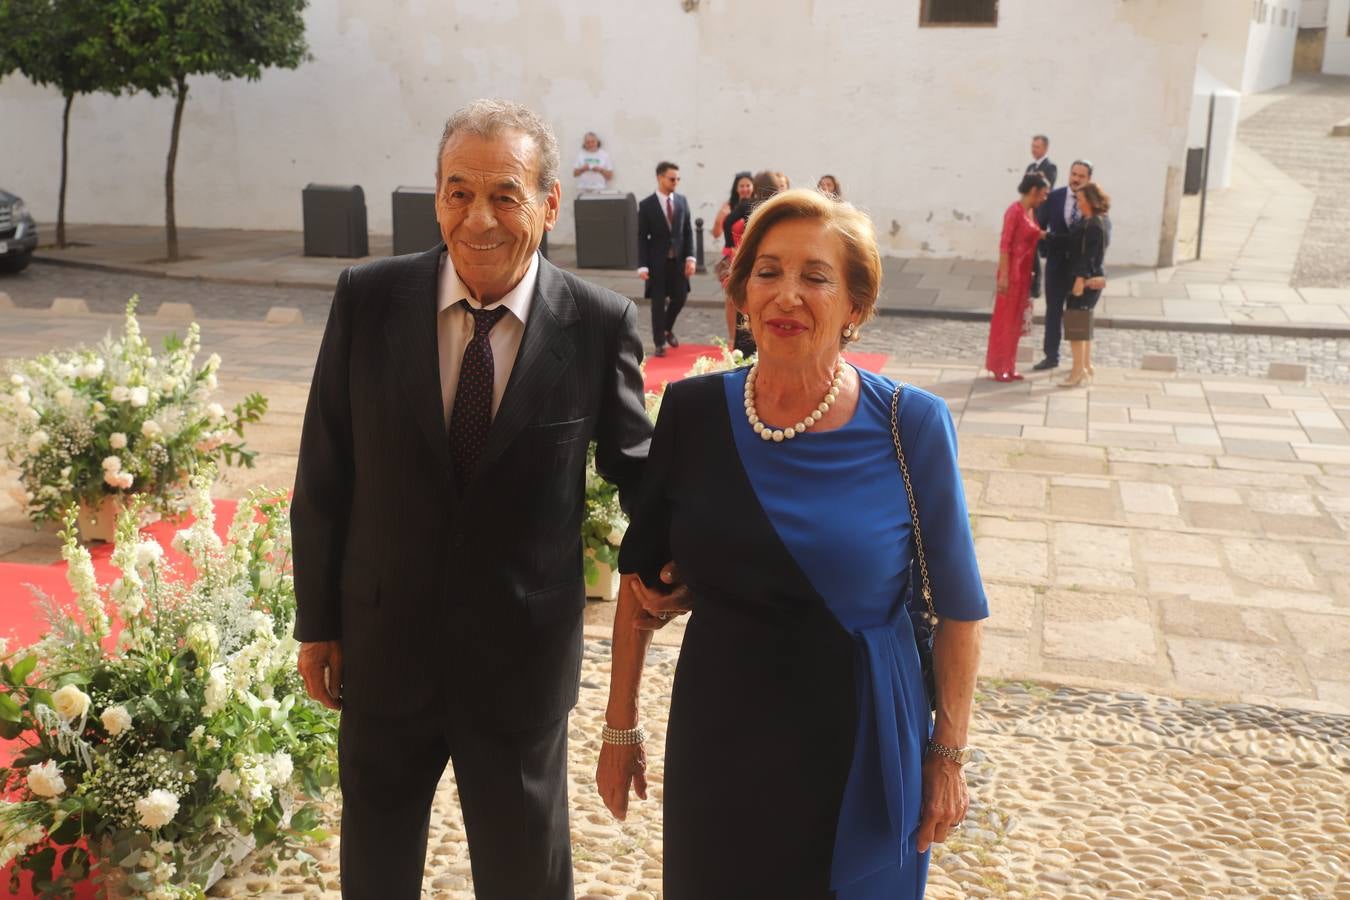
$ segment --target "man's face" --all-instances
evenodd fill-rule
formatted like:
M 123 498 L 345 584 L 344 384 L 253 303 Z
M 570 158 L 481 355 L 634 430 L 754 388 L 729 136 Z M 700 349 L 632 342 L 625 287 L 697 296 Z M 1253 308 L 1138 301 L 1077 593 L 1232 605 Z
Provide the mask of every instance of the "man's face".
M 658 186 L 661 192 L 668 194 L 674 193 L 680 182 L 680 174 L 678 169 L 669 169 L 657 176 Z
M 585 150 L 593 152 L 599 148 L 599 141 L 596 135 L 588 133 L 584 139 L 583 146 Z
M 539 194 L 537 149 L 531 137 L 509 128 L 489 138 L 471 134 L 454 135 L 446 145 L 440 161 L 441 180 L 436 199 L 437 220 L 457 274 L 481 304 L 494 303 L 515 287 L 526 272 L 544 234 L 556 224 L 562 191 L 556 181 L 548 192 Z
M 1069 178 L 1069 186 L 1071 190 L 1075 192 L 1088 183 L 1091 178 L 1091 174 L 1086 166 L 1080 164 L 1076 164 L 1071 167 Z
M 1046 155 L 1048 148 L 1048 144 L 1043 140 L 1037 138 L 1032 140 L 1031 151 L 1034 159 L 1038 159 L 1042 158 Z

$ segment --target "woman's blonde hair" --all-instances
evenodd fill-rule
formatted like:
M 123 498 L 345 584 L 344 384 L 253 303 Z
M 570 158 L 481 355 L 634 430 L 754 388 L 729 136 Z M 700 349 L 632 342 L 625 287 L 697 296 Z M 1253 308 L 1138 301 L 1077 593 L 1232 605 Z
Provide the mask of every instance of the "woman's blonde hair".
M 835 200 L 815 190 L 796 189 L 779 193 L 758 206 L 750 217 L 732 262 L 725 291 L 738 309 L 744 309 L 747 286 L 753 270 L 759 247 L 765 237 L 776 225 L 792 220 L 811 220 L 820 222 L 839 237 L 844 249 L 845 285 L 851 306 L 859 313 L 859 325 L 874 316 L 882 275 L 881 259 L 871 218 L 849 203 Z

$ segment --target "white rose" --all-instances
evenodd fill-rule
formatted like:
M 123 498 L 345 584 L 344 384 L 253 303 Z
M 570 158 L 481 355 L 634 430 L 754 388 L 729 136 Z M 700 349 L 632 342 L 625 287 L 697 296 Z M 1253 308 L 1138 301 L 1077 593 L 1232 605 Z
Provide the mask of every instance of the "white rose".
M 160 386 L 161 392 L 165 394 L 173 394 L 177 388 L 177 381 L 172 377 L 166 377 L 161 381 Z
M 110 455 L 102 460 L 101 467 L 105 473 L 116 473 L 121 470 L 122 464 L 120 458 L 114 455 Z
M 153 369 L 158 366 L 158 360 L 153 357 L 146 360 L 146 364 L 147 368 Z
M 157 438 L 163 434 L 163 429 L 154 419 L 144 421 L 141 430 L 142 435 L 147 438 L 153 440 Z
M 216 787 L 224 793 L 228 795 L 234 795 L 240 787 L 240 779 L 235 773 L 229 770 L 225 770 L 220 772 L 216 780 Z
M 130 389 L 130 404 L 134 407 L 142 407 L 146 406 L 149 400 L 149 396 L 148 389 L 143 386 L 138 386 Z
M 52 696 L 55 711 L 68 722 L 72 721 L 87 714 L 91 702 L 90 697 L 73 684 L 68 684 L 55 692 Z
M 21 387 L 12 392 L 12 396 L 16 404 L 22 407 L 27 407 L 31 402 L 31 395 L 29 391 L 26 387 Z
M 80 375 L 87 379 L 92 379 L 97 378 L 103 374 L 104 370 L 104 363 L 102 359 L 96 359 L 83 365 L 80 369 Z
M 607 537 L 608 543 L 614 546 L 618 546 L 622 543 L 626 530 L 618 526 L 614 526 Z
M 110 435 L 109 443 L 112 449 L 122 449 L 126 448 L 128 441 L 127 434 L 120 432 L 115 432 Z
M 155 789 L 144 797 L 136 801 L 135 806 L 141 826 L 150 829 L 157 829 L 171 822 L 179 810 L 179 800 L 174 794 L 162 789 Z
M 94 401 L 90 408 L 93 415 L 100 416 L 105 412 L 106 407 L 101 401 Z
M 61 363 L 54 368 L 57 376 L 63 379 L 69 379 L 75 377 L 77 370 L 71 363 Z
M 100 717 L 102 723 L 110 735 L 115 737 L 128 729 L 132 723 L 132 717 L 124 706 L 118 705 L 104 710 Z
M 294 771 L 293 760 L 287 752 L 279 751 L 272 756 L 269 766 L 272 785 L 280 789 L 290 781 Z
M 113 402 L 120 403 L 125 403 L 131 398 L 131 391 L 126 386 L 118 385 L 112 388 L 110 392 L 110 398 Z
M 221 404 L 214 402 L 206 406 L 206 412 L 210 420 L 214 422 L 222 419 L 225 415 L 225 410 Z
M 54 396 L 58 404 L 63 407 L 68 407 L 73 403 L 74 397 L 74 393 L 68 388 L 61 388 L 56 392 Z
M 162 546 L 156 541 L 152 540 L 139 542 L 137 546 L 135 566 L 139 568 L 146 568 L 153 564 L 157 564 L 162 560 L 164 553 Z
M 37 454 L 49 441 L 49 435 L 44 430 L 37 430 L 30 435 L 27 445 L 28 450 L 30 454 Z
M 17 373 L 10 375 L 10 384 L 16 387 L 20 387 L 25 384 L 25 380 L 23 376 Z
M 259 574 L 259 579 L 260 589 L 264 591 L 270 591 L 277 583 L 277 573 L 270 569 L 264 569 Z
M 214 374 L 209 374 L 205 379 L 205 384 L 208 391 L 214 392 L 218 387 L 218 377 Z
M 29 424 L 36 424 L 40 421 L 41 417 L 40 413 L 31 407 L 27 407 L 22 410 L 21 415 L 23 421 Z
M 65 791 L 66 786 L 55 760 L 49 760 L 43 763 L 29 768 L 27 776 L 27 784 L 31 792 L 39 797 L 50 798 L 58 796 Z
M 216 665 L 211 667 L 204 690 L 204 697 L 205 705 L 202 713 L 208 717 L 223 708 L 230 695 L 230 688 L 226 678 L 226 671 L 223 666 Z

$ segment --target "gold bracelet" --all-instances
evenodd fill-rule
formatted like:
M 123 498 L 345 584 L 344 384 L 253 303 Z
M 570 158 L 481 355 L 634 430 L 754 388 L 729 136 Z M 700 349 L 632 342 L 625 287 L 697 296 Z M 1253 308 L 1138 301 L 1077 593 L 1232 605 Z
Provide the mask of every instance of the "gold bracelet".
M 646 742 L 647 732 L 640 724 L 633 728 L 625 729 L 615 729 L 606 724 L 602 727 L 602 742 L 622 746 L 640 745 Z

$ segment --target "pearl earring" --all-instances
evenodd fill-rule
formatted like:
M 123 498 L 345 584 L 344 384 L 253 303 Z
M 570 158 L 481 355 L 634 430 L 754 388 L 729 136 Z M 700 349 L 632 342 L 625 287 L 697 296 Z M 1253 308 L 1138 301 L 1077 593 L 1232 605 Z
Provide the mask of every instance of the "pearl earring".
M 856 329 L 854 324 L 850 322 L 845 327 L 842 332 L 843 336 L 846 340 L 850 340 L 854 339 L 856 333 Z

